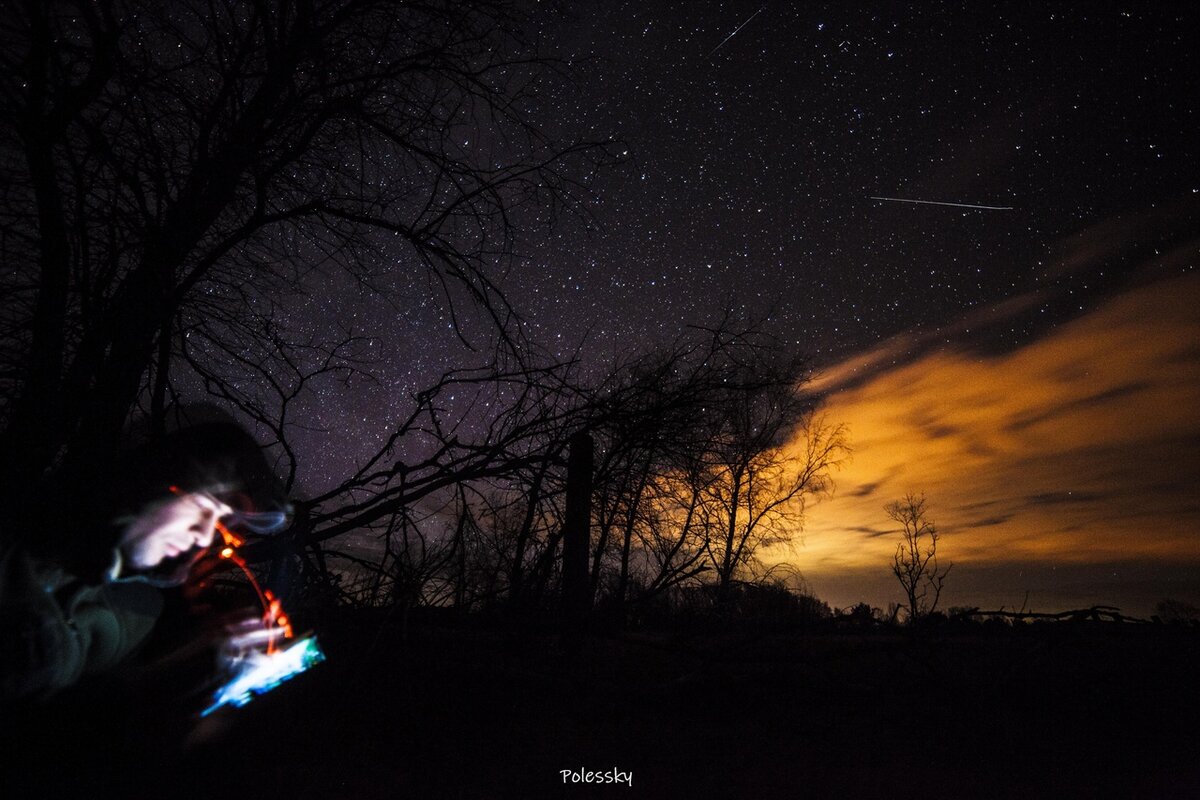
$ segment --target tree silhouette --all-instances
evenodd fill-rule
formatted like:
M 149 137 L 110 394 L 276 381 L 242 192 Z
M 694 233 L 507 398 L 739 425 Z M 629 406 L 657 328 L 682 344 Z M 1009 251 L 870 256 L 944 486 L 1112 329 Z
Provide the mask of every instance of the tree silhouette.
M 711 581 L 723 596 L 764 545 L 787 538 L 801 523 L 805 499 L 829 487 L 829 474 L 846 450 L 843 430 L 814 415 L 814 401 L 803 392 L 808 373 L 804 360 L 786 357 L 778 343 L 752 326 L 739 328 L 728 319 L 713 329 L 698 329 L 671 347 L 639 357 L 616 374 L 609 399 L 611 411 L 597 428 L 602 456 L 597 471 L 597 535 L 592 574 L 595 589 L 607 578 L 606 594 L 619 605 L 632 598 L 644 600 L 685 582 Z
M 299 501 L 298 540 L 314 552 L 311 565 L 320 576 L 328 572 L 327 558 L 347 558 L 334 542 L 348 532 L 375 533 L 384 543 L 379 565 L 357 563 L 390 587 L 399 575 L 424 588 L 419 600 L 468 607 L 503 604 L 523 612 L 547 608 L 561 577 L 567 442 L 574 433 L 587 433 L 597 442 L 589 572 L 592 596 L 621 619 L 630 608 L 686 586 L 711 585 L 722 597 L 748 576 L 762 546 L 791 536 L 801 523 L 805 499 L 829 487 L 829 473 L 846 451 L 843 430 L 814 414 L 814 400 L 804 394 L 804 362 L 782 357 L 778 343 L 753 329 L 738 328 L 727 320 L 712 329 L 695 328 L 671 346 L 632 356 L 595 385 L 579 379 L 569 365 L 501 372 L 494 369 L 454 372 L 414 398 L 414 410 L 360 470 L 326 492 Z M 487 425 L 463 416 L 462 406 L 490 408 Z M 442 404 L 446 393 L 467 399 L 456 413 Z
M 902 538 L 894 555 L 892 569 L 904 590 L 908 605 L 909 619 L 914 622 L 934 611 L 938 603 L 945 579 L 953 565 L 939 567 L 937 549 L 940 536 L 934 523 L 927 515 L 925 495 L 910 494 L 884 507 L 889 517 L 902 525 Z
M 766 359 L 740 372 L 716 407 L 716 435 L 710 458 L 711 481 L 705 493 L 706 553 L 715 573 L 719 602 L 725 598 L 739 570 L 749 563 L 761 547 L 784 540 L 799 528 L 807 498 L 829 490 L 830 474 L 848 450 L 843 427 L 829 424 L 813 411 L 813 401 L 801 391 L 809 370 L 802 360 L 774 364 Z
M 229 344 L 259 363 L 280 358 L 301 374 L 334 367 L 324 360 L 340 343 L 316 352 L 282 334 L 277 294 L 302 282 L 316 266 L 341 268 L 355 281 L 387 291 L 396 273 L 424 272 L 447 299 L 468 297 L 505 336 L 512 336 L 511 311 L 489 277 L 491 266 L 512 251 L 514 210 L 528 204 L 572 206 L 581 185 L 572 180 L 606 156 L 602 145 L 549 139 L 529 121 L 538 81 L 557 68 L 528 44 L 516 6 L 503 2 L 347 0 L 38 2 L 6 4 L 0 32 L 0 207 L 3 311 L 0 317 L 0 480 L 8 497 L 18 497 L 49 469 L 102 468 L 138 402 L 159 421 L 170 403 L 171 373 L 183 364 L 199 368 L 209 386 L 225 383 L 241 368 L 227 360 Z M 186 361 L 178 358 L 187 335 L 193 336 Z

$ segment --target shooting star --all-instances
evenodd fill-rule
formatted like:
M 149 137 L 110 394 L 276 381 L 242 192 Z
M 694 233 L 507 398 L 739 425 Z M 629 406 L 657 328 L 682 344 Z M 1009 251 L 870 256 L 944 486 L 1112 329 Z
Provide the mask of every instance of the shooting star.
M 916 204 L 921 204 L 968 208 L 983 210 L 1013 210 L 1013 207 L 1004 207 L 972 204 L 949 202 L 898 198 L 875 196 L 870 196 L 869 199 L 883 201 Z
M 765 5 L 757 10 L 706 55 L 705 58 L 709 58 L 760 13 L 766 7 Z

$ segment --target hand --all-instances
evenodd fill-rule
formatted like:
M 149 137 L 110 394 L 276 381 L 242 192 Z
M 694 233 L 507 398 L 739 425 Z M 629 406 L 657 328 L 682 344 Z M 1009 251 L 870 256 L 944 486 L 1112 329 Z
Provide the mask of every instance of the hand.
M 198 710 L 208 699 L 208 695 L 226 678 L 231 660 L 237 652 L 243 652 L 254 638 L 264 642 L 270 637 L 264 636 L 260 610 L 250 608 L 240 608 L 218 617 L 212 616 L 204 618 L 201 624 L 192 626 L 185 638 L 175 638 L 175 642 L 139 668 L 135 679 L 146 684 L 153 693 L 166 702 L 179 702 Z

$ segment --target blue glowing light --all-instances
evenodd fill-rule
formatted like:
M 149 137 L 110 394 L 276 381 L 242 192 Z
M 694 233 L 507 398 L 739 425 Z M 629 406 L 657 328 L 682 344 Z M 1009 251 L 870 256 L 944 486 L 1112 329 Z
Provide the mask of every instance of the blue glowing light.
M 230 665 L 234 671 L 234 676 L 215 692 L 212 704 L 200 714 L 203 718 L 224 705 L 242 707 L 256 696 L 270 691 L 289 679 L 324 660 L 325 656 L 315 637 L 309 636 L 298 640 L 286 648 L 271 653 L 249 652 Z

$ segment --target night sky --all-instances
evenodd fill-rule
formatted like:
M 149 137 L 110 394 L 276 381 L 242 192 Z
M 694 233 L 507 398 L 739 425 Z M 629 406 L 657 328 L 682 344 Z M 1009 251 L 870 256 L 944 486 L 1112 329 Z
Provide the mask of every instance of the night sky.
M 1187 34 L 1200 20 L 1182 4 L 1048 6 L 936 3 L 868 9 L 841 3 L 567 3 L 568 15 L 545 12 L 535 32 L 545 51 L 572 64 L 574 81 L 550 81 L 529 111 L 551 134 L 619 139 L 623 163 L 589 181 L 585 218 L 522 217 L 521 257 L 498 279 L 535 340 L 564 358 L 579 349 L 586 365 L 599 370 L 619 354 L 673 340 L 687 325 L 711 322 L 727 310 L 754 320 L 816 362 L 830 420 L 849 424 L 855 453 L 833 498 L 810 508 L 804 538 L 789 552 L 818 594 L 837 604 L 894 600 L 885 504 L 908 491 L 925 491 L 958 574 L 947 584 L 950 603 L 1029 605 L 1110 602 L 1141 613 L 1166 596 L 1200 601 L 1200 356 L 1198 254 L 1200 190 L 1196 140 L 1200 51 Z M 411 392 L 447 365 L 473 363 L 453 336 L 444 305 L 414 281 L 399 308 L 334 281 L 298 303 L 297 320 L 334 320 L 380 336 L 379 384 L 329 385 L 311 410 L 330 435 L 313 434 L 305 483 L 314 488 L 333 480 L 379 441 Z M 878 197 L 1004 207 L 994 210 L 873 200 Z

